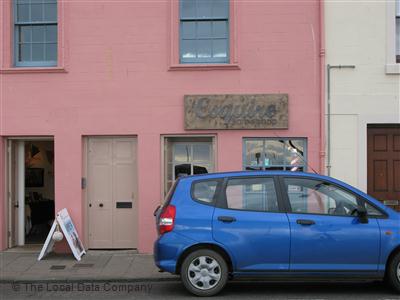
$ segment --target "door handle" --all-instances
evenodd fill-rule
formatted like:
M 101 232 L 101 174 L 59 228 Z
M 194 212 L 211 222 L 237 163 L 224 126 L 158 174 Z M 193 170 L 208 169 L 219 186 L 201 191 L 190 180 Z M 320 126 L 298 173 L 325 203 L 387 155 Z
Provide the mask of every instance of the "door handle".
M 103 203 L 101 203 L 100 202 L 99 207 L 103 207 Z
M 315 221 L 311 220 L 300 219 L 295 222 L 300 225 L 304 225 L 308 226 L 316 224 L 315 223 Z
M 235 217 L 227 216 L 220 216 L 219 215 L 218 220 L 225 223 L 231 223 L 236 221 L 236 218 Z

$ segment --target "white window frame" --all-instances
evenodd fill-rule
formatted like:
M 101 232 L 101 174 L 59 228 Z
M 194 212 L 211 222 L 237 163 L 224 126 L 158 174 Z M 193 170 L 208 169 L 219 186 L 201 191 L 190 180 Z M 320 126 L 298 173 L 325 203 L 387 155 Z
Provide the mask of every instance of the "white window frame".
M 386 74 L 400 74 L 400 63 L 396 63 L 396 3 L 400 6 L 400 0 L 392 0 L 390 1 L 386 1 L 386 10 L 387 8 L 386 17 L 386 44 L 387 42 L 386 49 Z

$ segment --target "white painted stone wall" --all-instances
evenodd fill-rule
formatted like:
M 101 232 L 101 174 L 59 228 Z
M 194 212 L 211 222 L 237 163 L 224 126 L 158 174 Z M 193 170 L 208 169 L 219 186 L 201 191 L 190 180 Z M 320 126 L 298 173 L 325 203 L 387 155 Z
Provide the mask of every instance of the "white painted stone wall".
M 395 39 L 394 31 L 387 31 L 390 26 L 387 10 L 395 7 L 391 1 L 364 1 L 360 0 L 344 1 L 330 0 L 325 3 L 326 63 L 332 65 L 355 65 L 356 69 L 331 69 L 331 108 L 332 114 L 331 147 L 332 151 L 331 170 L 331 176 L 341 179 L 366 191 L 367 187 L 367 123 L 400 123 L 400 74 L 386 74 L 388 39 Z M 390 19 L 394 26 L 394 20 Z

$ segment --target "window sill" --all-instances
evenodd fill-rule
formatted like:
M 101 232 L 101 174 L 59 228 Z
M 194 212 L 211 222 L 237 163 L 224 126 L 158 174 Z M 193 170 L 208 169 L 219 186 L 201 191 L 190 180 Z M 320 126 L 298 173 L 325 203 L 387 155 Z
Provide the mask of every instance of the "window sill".
M 20 74 L 40 73 L 67 73 L 67 70 L 63 67 L 13 67 L 11 68 L 4 68 L 0 69 L 0 74 L 17 74 L 22 73 Z
M 385 70 L 386 72 L 386 74 L 400 74 L 400 63 L 396 63 L 398 64 L 386 64 Z
M 172 65 L 169 67 L 169 71 L 180 71 L 178 70 L 187 71 L 200 71 L 221 70 L 240 70 L 240 68 L 238 64 L 174 64 L 176 65 Z

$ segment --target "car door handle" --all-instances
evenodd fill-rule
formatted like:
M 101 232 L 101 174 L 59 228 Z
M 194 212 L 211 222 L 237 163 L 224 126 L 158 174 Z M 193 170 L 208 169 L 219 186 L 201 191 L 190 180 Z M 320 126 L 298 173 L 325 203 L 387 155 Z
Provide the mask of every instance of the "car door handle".
M 219 215 L 218 220 L 225 223 L 231 223 L 236 221 L 236 218 L 235 217 L 227 216 L 220 216 Z
M 300 225 L 304 225 L 308 226 L 316 224 L 315 223 L 315 221 L 311 220 L 299 219 L 295 222 Z

